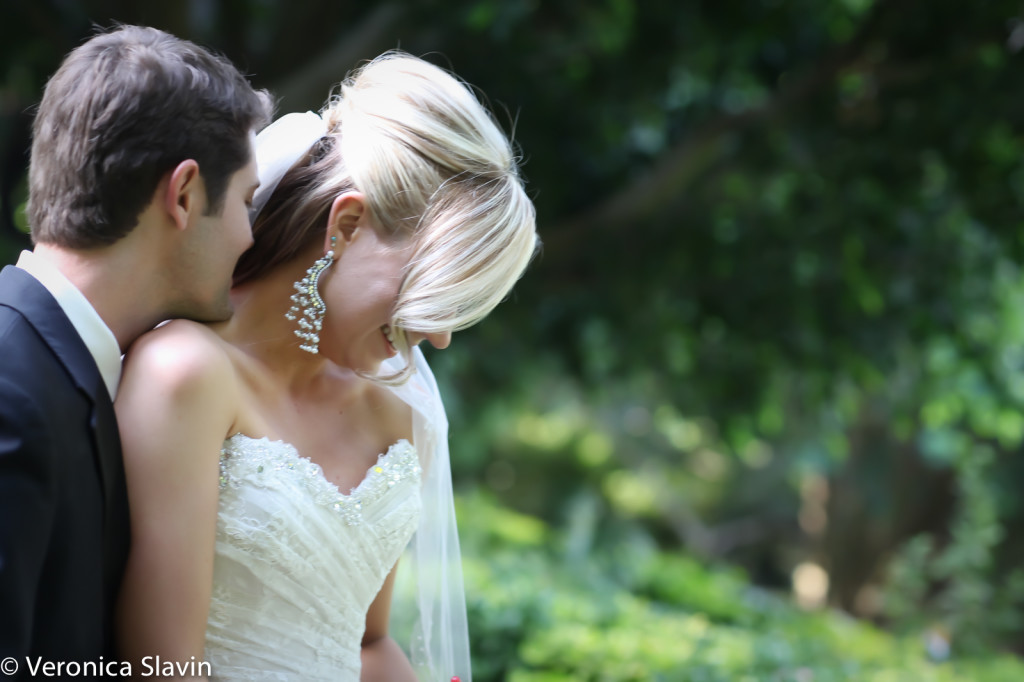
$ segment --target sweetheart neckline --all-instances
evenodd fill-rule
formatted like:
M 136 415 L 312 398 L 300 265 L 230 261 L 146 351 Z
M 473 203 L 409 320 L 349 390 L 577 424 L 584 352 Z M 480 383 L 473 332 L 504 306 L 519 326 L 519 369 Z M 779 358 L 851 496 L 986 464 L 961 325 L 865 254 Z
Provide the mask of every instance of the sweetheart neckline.
M 338 497 L 347 500 L 357 499 L 357 493 L 373 479 L 375 474 L 379 475 L 383 473 L 382 464 L 398 454 L 398 448 L 404 445 L 414 449 L 413 445 L 405 438 L 398 439 L 395 443 L 391 444 L 385 452 L 378 454 L 376 462 L 368 467 L 362 479 L 346 493 L 341 492 L 340 488 L 328 478 L 319 464 L 308 457 L 302 455 L 294 445 L 281 439 L 272 439 L 268 437 L 253 437 L 238 431 L 223 442 L 227 443 L 239 438 L 255 443 L 262 443 L 279 446 L 293 458 L 301 462 L 305 462 L 313 467 L 319 479 L 331 488 Z M 222 458 L 224 453 L 222 448 Z

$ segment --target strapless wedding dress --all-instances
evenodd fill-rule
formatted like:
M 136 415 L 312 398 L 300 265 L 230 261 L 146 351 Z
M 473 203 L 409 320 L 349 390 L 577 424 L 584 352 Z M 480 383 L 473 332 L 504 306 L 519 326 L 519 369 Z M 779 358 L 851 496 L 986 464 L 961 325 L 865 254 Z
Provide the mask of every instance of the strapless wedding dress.
M 415 448 L 405 439 L 390 447 L 357 487 L 345 495 L 326 479 L 318 465 L 300 455 L 289 443 L 237 435 L 225 441 L 221 455 L 221 478 L 212 597 L 206 633 L 206 656 L 215 680 L 320 680 L 336 682 L 359 681 L 361 644 L 368 609 L 416 528 L 421 508 L 420 489 L 421 468 Z

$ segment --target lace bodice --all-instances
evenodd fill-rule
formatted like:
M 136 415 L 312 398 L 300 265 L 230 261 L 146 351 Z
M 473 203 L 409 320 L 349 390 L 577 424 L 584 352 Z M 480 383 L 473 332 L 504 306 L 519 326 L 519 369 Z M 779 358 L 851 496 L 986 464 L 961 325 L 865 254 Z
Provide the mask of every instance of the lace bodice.
M 345 495 L 326 479 L 318 464 L 300 456 L 288 443 L 236 435 L 225 441 L 221 455 L 220 492 L 212 598 L 206 634 L 206 660 L 211 664 L 214 680 L 359 680 L 360 650 L 367 611 L 416 527 L 420 510 L 420 464 L 414 447 L 404 439 L 394 445 L 371 467 L 361 484 Z

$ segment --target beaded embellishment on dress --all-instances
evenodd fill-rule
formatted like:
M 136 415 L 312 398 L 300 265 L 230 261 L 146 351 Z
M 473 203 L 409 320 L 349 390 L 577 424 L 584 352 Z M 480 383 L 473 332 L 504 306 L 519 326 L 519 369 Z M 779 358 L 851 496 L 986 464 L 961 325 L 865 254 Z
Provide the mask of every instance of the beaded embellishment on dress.
M 421 509 L 421 467 L 415 447 L 403 440 L 393 444 L 350 492 L 344 494 L 324 476 L 322 469 L 287 443 L 237 434 L 224 442 L 220 460 L 220 484 L 213 582 L 206 634 L 206 658 L 214 670 L 210 680 L 237 682 L 252 680 L 262 682 L 358 682 L 360 675 L 360 651 L 368 609 L 416 529 Z
M 401 439 L 379 458 L 378 463 L 369 469 L 365 478 L 348 494 L 343 494 L 326 479 L 320 466 L 308 459 L 299 455 L 293 446 L 284 442 L 250 438 L 240 433 L 226 441 L 220 457 L 220 485 L 222 489 L 232 484 L 235 477 L 256 477 L 268 470 L 280 471 L 284 469 L 293 470 L 306 481 L 317 503 L 327 506 L 340 514 L 350 526 L 362 522 L 362 505 L 378 499 L 388 490 L 407 477 L 418 480 L 422 472 L 415 449 L 407 440 Z M 249 441 L 245 450 L 235 451 L 230 445 L 238 437 Z

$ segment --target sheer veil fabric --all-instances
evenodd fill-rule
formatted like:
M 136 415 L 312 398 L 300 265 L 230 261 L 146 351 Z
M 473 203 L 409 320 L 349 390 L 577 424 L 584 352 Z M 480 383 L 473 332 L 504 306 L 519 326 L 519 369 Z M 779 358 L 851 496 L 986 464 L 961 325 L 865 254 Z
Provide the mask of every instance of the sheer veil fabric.
M 254 195 L 250 210 L 250 221 L 254 221 L 273 193 L 283 176 L 302 158 L 307 154 L 314 144 L 328 132 L 327 125 L 320 115 L 313 112 L 309 111 L 302 113 L 291 113 L 281 117 L 262 130 L 256 137 L 255 152 L 259 185 Z
M 471 680 L 468 628 L 459 544 L 455 516 L 448 445 L 448 422 L 435 379 L 420 349 L 413 346 L 411 359 L 416 370 L 407 383 L 390 389 L 413 409 L 414 444 L 419 454 L 423 473 L 420 522 L 399 569 L 400 583 L 412 589 L 396 590 L 395 604 L 392 609 L 395 621 L 402 622 L 402 609 L 418 613 L 407 642 L 411 660 L 421 680 L 449 680 L 456 675 L 464 682 Z M 393 374 L 405 366 L 403 356 L 396 356 L 382 366 L 381 375 Z M 410 598 L 416 601 L 412 607 L 407 603 Z

